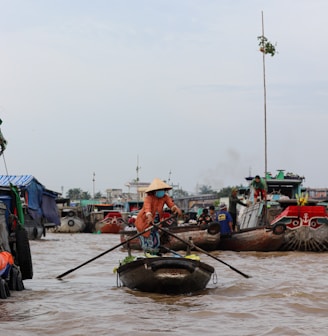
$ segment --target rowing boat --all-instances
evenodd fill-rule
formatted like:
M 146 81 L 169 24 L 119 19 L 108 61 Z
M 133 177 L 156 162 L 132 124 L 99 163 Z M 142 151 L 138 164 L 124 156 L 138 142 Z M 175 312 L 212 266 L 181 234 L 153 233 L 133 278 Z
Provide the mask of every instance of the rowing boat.
M 214 271 L 213 267 L 196 259 L 188 257 L 151 257 L 137 258 L 130 262 L 120 265 L 117 270 L 118 275 L 122 285 L 130 289 L 145 292 L 172 294 L 181 294 L 192 293 L 204 290 L 209 282 Z

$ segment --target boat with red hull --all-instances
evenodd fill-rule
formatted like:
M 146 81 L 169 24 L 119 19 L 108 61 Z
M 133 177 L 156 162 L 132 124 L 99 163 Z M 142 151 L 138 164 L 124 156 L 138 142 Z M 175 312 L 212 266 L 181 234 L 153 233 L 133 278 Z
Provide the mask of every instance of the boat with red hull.
M 121 212 L 117 211 L 109 211 L 103 220 L 99 221 L 95 224 L 95 230 L 96 232 L 105 233 L 114 233 L 116 234 L 123 230 L 126 225 L 126 224 L 122 216 Z
M 289 250 L 308 251 L 319 252 L 328 251 L 328 215 L 326 206 L 320 205 L 288 205 L 271 223 L 271 225 L 276 226 L 280 225 L 285 228 L 284 241 L 280 249 L 283 250 Z
M 278 174 L 273 178 L 270 173 L 265 179 L 268 191 L 266 200 L 260 200 L 254 203 L 251 187 L 246 192 L 246 194 L 252 202 L 250 206 L 244 209 L 239 217 L 240 225 L 240 233 L 233 234 L 234 239 L 226 242 L 223 236 L 221 239 L 220 248 L 235 249 L 238 247 L 240 251 L 250 249 L 252 245 L 252 237 L 251 233 L 245 235 L 245 230 L 248 229 L 253 233 L 255 239 L 256 235 L 260 235 L 259 241 L 259 245 L 255 244 L 253 248 L 257 250 L 264 247 L 266 251 L 282 250 L 289 251 L 302 251 L 321 252 L 328 251 L 328 216 L 326 206 L 318 205 L 317 201 L 308 199 L 305 188 L 301 185 L 305 177 L 289 173 L 285 174 L 281 169 Z M 251 181 L 253 177 L 248 177 L 247 180 Z M 267 236 L 267 241 L 265 244 L 265 236 Z

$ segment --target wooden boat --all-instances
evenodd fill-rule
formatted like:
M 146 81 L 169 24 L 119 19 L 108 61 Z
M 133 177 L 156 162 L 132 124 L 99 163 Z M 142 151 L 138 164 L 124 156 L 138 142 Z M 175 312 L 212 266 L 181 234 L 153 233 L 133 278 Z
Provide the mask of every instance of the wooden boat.
M 121 213 L 118 211 L 109 211 L 103 220 L 99 221 L 95 224 L 95 232 L 106 233 L 118 233 L 122 230 L 123 230 L 126 224 L 123 218 Z
M 56 200 L 58 193 L 45 188 L 33 175 L 0 175 L 0 199 L 7 207 L 11 213 L 15 205 L 15 197 L 11 189 L 11 185 L 16 186 L 18 195 L 16 196 L 25 199 L 23 200 L 20 211 L 20 220 L 28 234 L 29 240 L 40 239 L 43 235 L 45 236 L 47 227 L 55 227 L 61 224 L 57 209 Z
M 238 219 L 238 231 L 234 232 L 230 235 L 221 235 L 221 237 L 218 249 L 222 250 L 243 251 L 257 251 L 261 252 L 276 251 L 280 249 L 284 241 L 284 230 L 272 230 L 271 226 L 265 225 L 264 210 L 264 204 L 260 203 L 256 203 L 248 206 L 247 208 L 243 208 L 243 211 L 241 215 Z M 276 206 L 272 205 L 267 210 L 266 217 L 273 219 L 276 214 L 280 212 L 280 206 L 277 210 Z
M 47 197 L 43 198 L 42 192 L 45 191 L 42 185 L 38 184 L 37 181 L 29 176 L 27 179 L 23 176 L 18 176 L 1 175 L 0 178 L 0 299 L 6 299 L 11 295 L 10 291 L 13 290 L 19 291 L 24 289 L 23 279 L 32 279 L 33 275 L 33 271 L 30 247 L 29 242 L 28 233 L 24 226 L 24 213 L 23 206 L 20 192 L 27 191 L 23 188 L 19 189 L 18 185 L 31 186 L 32 183 L 34 187 L 38 186 L 38 197 L 48 205 L 54 204 L 53 199 L 49 200 Z M 2 155 L 7 143 L 0 130 L 0 156 Z M 38 202 L 34 199 L 33 206 L 33 210 L 43 210 L 38 208 Z M 49 211 L 41 212 L 44 216 L 45 212 L 49 215 Z M 33 190 L 29 189 L 31 193 L 30 196 L 33 196 Z M 0 118 L 0 125 L 3 123 Z
M 0 262 L 0 299 L 5 299 L 11 295 L 10 290 L 20 291 L 24 289 L 23 279 L 32 279 L 33 275 L 33 269 L 28 234 L 25 228 L 20 225 L 18 226 L 17 219 L 15 219 L 9 224 L 6 219 L 8 210 L 6 205 L 1 200 L 0 203 Z
M 306 198 L 302 184 L 304 177 L 289 173 L 285 174 L 281 169 L 278 174 L 273 178 L 270 173 L 266 179 L 268 191 L 267 200 L 260 201 L 252 205 L 243 211 L 239 219 L 241 221 L 240 230 L 259 227 L 272 231 L 272 235 L 267 235 L 273 237 L 278 235 L 281 238 L 274 237 L 278 246 L 278 240 L 282 239 L 281 247 L 276 246 L 277 250 L 293 250 L 319 252 L 328 251 L 328 217 L 325 206 L 318 205 L 316 201 L 310 200 Z M 268 240 L 267 251 L 274 250 L 273 240 Z M 250 176 L 247 180 L 253 180 Z M 248 243 L 246 238 L 245 247 Z M 252 199 L 252 194 L 249 198 Z
M 78 206 L 72 206 L 69 198 L 64 198 L 56 200 L 60 217 L 60 225 L 53 228 L 48 229 L 49 232 L 57 233 L 76 233 L 85 232 L 86 227 L 85 216 L 82 206 L 76 205 Z
M 61 218 L 60 216 L 60 225 L 53 228 L 49 228 L 48 231 L 50 232 L 57 233 L 55 232 L 62 233 L 75 233 L 84 232 L 86 226 L 85 222 L 83 218 L 83 213 L 81 208 L 79 207 L 68 207 L 60 209 Z
M 198 225 L 190 224 L 181 225 L 175 226 L 170 226 L 166 227 L 169 231 L 176 235 L 183 240 L 186 241 L 192 240 L 195 245 L 207 251 L 211 251 L 216 250 L 219 244 L 220 240 L 220 227 L 219 223 L 212 222 L 208 228 L 204 230 L 200 229 Z M 180 240 L 172 236 L 162 232 L 160 232 L 161 245 L 175 251 L 182 250 L 186 250 L 188 246 Z M 134 229 L 135 230 L 125 230 L 120 232 L 120 237 L 122 243 L 138 232 Z M 129 242 L 129 246 L 123 246 L 128 247 L 131 249 L 142 250 L 139 238 L 135 238 Z
M 235 232 L 230 235 L 222 235 L 221 238 L 218 249 L 222 250 L 241 251 L 255 251 L 264 252 L 275 251 L 279 250 L 282 245 L 284 241 L 284 236 L 280 234 L 273 233 L 273 231 L 264 227 L 259 227 L 242 230 L 244 231 Z
M 182 257 L 154 257 L 152 258 L 138 258 L 134 261 L 121 265 L 117 270 L 119 278 L 123 286 L 133 289 L 145 292 L 172 294 L 182 294 L 198 292 L 205 289 L 214 271 L 213 267 L 200 261 Z
M 284 227 L 286 231 L 284 237 L 284 242 L 281 247 L 281 250 L 295 250 L 304 251 L 321 252 L 328 251 L 328 219 L 327 208 L 322 205 L 288 205 L 271 223 L 271 225 Z

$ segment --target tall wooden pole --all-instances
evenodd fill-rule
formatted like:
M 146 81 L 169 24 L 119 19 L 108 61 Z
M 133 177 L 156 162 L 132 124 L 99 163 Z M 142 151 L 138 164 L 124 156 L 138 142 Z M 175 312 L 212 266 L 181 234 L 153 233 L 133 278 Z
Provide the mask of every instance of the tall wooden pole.
M 93 199 L 95 199 L 95 172 L 93 172 L 93 181 L 92 179 L 93 183 Z
M 265 173 L 265 179 L 266 181 L 267 173 L 267 116 L 266 97 L 266 81 L 265 62 L 265 52 L 262 53 L 263 65 L 263 78 L 264 98 L 264 135 L 265 143 L 264 141 L 265 147 Z M 263 10 L 262 13 L 262 37 L 264 37 L 264 23 Z

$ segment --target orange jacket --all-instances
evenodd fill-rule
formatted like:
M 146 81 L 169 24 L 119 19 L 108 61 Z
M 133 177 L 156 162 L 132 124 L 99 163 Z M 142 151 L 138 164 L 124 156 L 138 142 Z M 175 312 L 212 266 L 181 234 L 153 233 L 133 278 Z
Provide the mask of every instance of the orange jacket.
M 13 265 L 14 262 L 13 257 L 10 253 L 6 251 L 2 251 L 1 253 L 0 251 L 0 274 L 2 274 L 5 270 L 8 265 Z
M 158 198 L 154 195 L 150 194 L 145 197 L 143 206 L 138 215 L 136 219 L 135 225 L 139 233 L 140 232 L 144 231 L 147 227 L 151 226 L 147 223 L 147 219 L 146 215 L 147 213 L 151 213 L 154 220 L 156 213 L 158 213 L 162 222 L 163 218 L 163 212 L 164 214 L 163 208 L 165 204 L 171 209 L 175 204 L 171 197 L 166 194 L 162 198 Z M 151 231 L 149 231 L 142 235 L 149 238 L 150 232 Z

